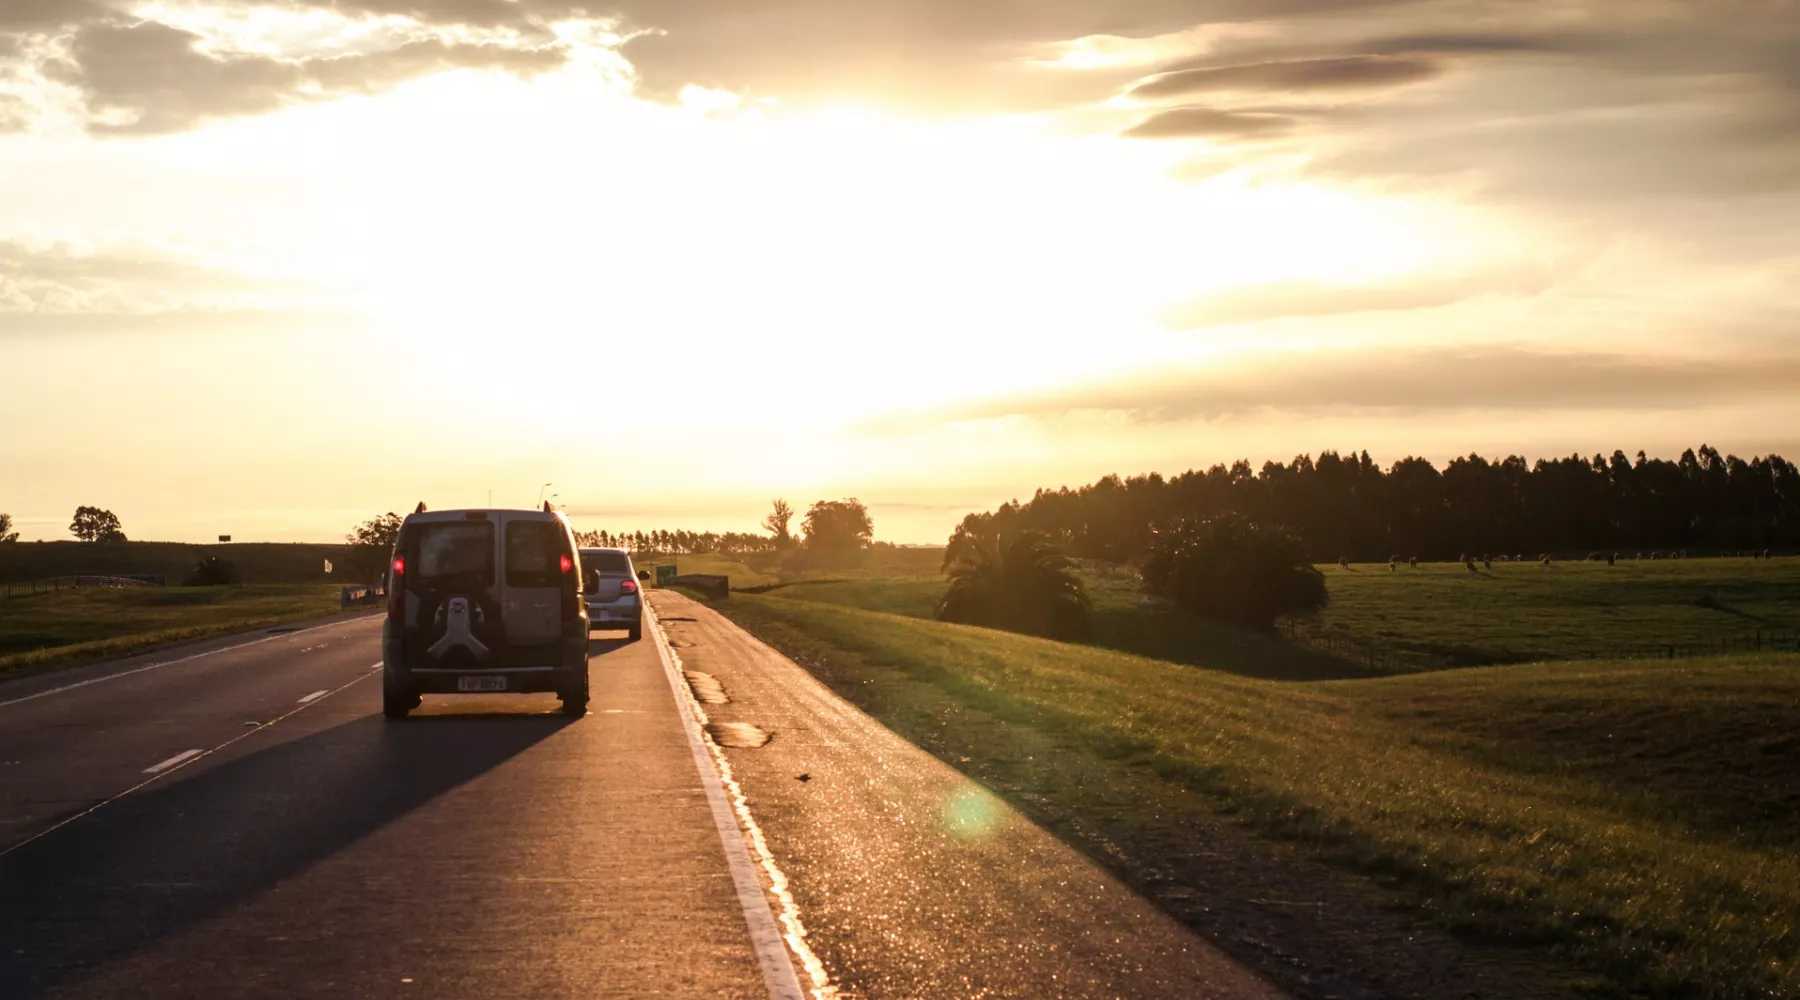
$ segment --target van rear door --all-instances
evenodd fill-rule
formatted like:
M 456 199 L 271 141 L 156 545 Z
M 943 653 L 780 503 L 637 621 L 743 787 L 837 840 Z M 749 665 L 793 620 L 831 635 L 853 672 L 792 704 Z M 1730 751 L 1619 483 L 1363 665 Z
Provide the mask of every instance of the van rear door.
M 509 642 L 521 645 L 539 645 L 556 642 L 562 635 L 562 614 L 563 558 L 573 559 L 561 521 L 547 517 L 509 517 L 505 525 L 502 601 L 506 632 Z

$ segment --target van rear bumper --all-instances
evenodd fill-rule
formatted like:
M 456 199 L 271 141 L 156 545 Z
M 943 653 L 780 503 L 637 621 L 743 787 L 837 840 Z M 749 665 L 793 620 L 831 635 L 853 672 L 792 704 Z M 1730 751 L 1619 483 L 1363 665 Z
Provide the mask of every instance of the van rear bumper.
M 566 638 L 560 643 L 561 663 L 520 663 L 516 661 L 490 666 L 444 668 L 426 664 L 408 664 L 404 642 L 400 637 L 383 633 L 383 664 L 384 682 L 390 689 L 418 694 L 497 693 L 464 690 L 462 678 L 504 678 L 504 693 L 558 693 L 583 690 L 588 667 L 585 621 L 581 626 L 580 640 Z

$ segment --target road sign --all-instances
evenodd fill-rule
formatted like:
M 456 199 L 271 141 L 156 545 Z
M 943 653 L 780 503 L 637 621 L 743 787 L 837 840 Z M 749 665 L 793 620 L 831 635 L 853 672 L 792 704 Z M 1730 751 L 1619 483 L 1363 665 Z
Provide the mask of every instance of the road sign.
M 324 573 L 328 575 L 332 573 L 333 569 L 332 563 L 328 558 L 323 561 L 324 565 Z
M 675 566 L 666 564 L 656 566 L 656 585 L 659 587 L 665 586 L 677 575 Z

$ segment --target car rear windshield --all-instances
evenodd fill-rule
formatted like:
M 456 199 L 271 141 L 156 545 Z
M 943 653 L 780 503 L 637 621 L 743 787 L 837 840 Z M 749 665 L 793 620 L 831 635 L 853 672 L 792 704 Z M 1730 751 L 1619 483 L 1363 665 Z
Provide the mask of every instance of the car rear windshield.
M 509 522 L 506 531 L 506 584 L 510 587 L 558 587 L 562 583 L 559 556 L 564 554 L 563 533 L 559 524 L 551 521 L 530 520 Z
M 416 553 L 409 579 L 422 586 L 443 583 L 453 580 L 491 586 L 495 578 L 494 557 L 494 529 L 491 523 L 466 521 L 417 524 L 414 528 L 412 548 Z
M 611 574 L 629 575 L 631 570 L 629 559 L 625 553 L 617 551 L 586 552 L 582 556 L 582 562 L 585 570 Z

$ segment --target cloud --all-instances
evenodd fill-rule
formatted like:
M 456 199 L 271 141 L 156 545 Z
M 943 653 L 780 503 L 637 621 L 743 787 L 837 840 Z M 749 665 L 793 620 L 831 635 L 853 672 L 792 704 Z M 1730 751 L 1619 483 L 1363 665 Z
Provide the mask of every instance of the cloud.
M 101 132 L 146 134 L 179 131 L 208 119 L 259 114 L 300 102 L 388 88 L 407 79 L 456 68 L 498 69 L 523 75 L 555 68 L 566 58 L 562 49 L 509 47 L 496 44 L 454 44 L 434 39 L 411 42 L 384 51 L 310 59 L 287 59 L 245 54 L 216 55 L 201 50 L 202 36 L 153 21 L 130 23 L 95 23 L 78 29 L 69 44 L 69 60 L 52 71 L 59 80 L 79 88 L 95 118 L 92 127 Z
M 1227 111 L 1190 105 L 1160 112 L 1121 132 L 1123 136 L 1141 138 L 1231 137 L 1249 139 L 1284 134 L 1292 130 L 1295 124 L 1294 117 L 1274 113 Z
M 51 29 L 100 17 L 109 13 L 105 7 L 87 0 L 8 0 L 0 6 L 0 31 L 18 31 Z
M 289 307 L 317 288 L 291 279 L 251 274 L 231 268 L 214 267 L 155 252 L 127 250 L 84 251 L 64 245 L 33 246 L 0 240 L 0 313 L 9 329 L 20 329 L 21 317 L 121 315 L 134 316 L 199 309 L 220 310 Z
M 1424 80 L 1440 74 L 1441 66 L 1433 60 L 1417 57 L 1361 55 L 1332 58 L 1255 63 L 1211 68 L 1180 70 L 1156 75 L 1130 89 L 1130 96 L 1140 99 L 1157 99 L 1217 91 L 1313 91 L 1384 87 Z
M 1439 278 L 1415 277 L 1400 285 L 1337 286 L 1308 281 L 1280 282 L 1232 287 L 1201 296 L 1162 311 L 1158 319 L 1175 330 L 1299 317 L 1336 316 L 1358 313 L 1420 310 L 1444 307 L 1484 294 L 1533 295 L 1547 290 L 1555 280 L 1550 268 L 1521 268 Z
M 1648 357 L 1592 352 L 1556 353 L 1533 348 L 1490 346 L 1465 348 L 1419 348 L 1399 350 L 1290 352 L 1260 355 L 1250 364 L 1201 368 L 1171 375 L 1159 373 L 1107 384 L 882 416 L 858 428 L 871 435 L 902 435 L 952 423 L 1017 418 L 1050 419 L 1080 412 L 1119 413 L 1138 424 L 1162 424 L 1245 416 L 1258 413 L 1384 412 L 1389 414 L 1458 411 L 1499 412 L 1673 410 L 1697 408 L 1722 401 L 1786 398 L 1800 381 L 1800 354 L 1728 359 Z

